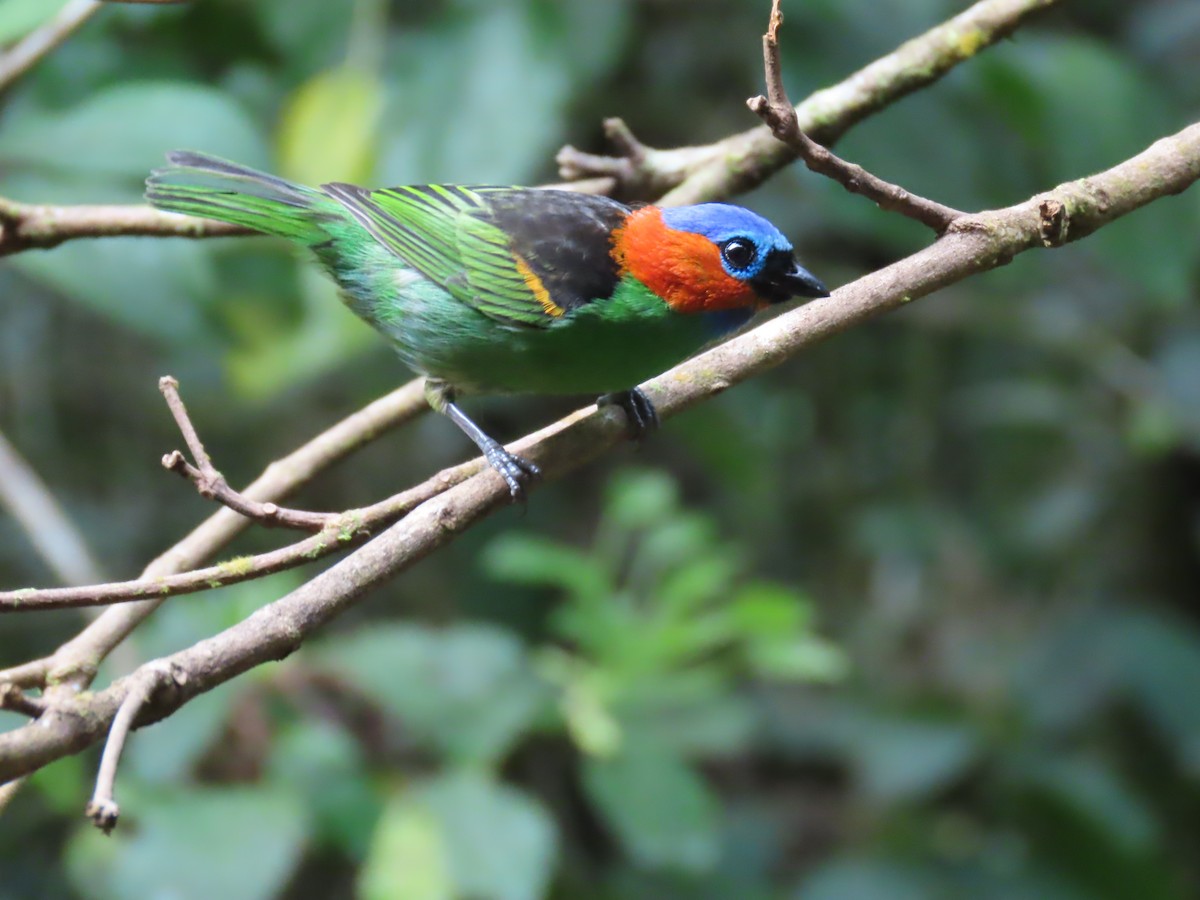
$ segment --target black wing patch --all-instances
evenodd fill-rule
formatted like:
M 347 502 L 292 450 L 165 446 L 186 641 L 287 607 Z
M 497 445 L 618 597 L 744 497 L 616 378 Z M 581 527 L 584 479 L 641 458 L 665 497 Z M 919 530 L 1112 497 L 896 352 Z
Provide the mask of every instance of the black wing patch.
M 518 191 L 502 191 L 484 194 L 488 207 L 487 218 L 508 235 L 511 249 L 541 281 L 553 303 L 565 311 L 611 296 L 620 277 L 619 268 L 612 255 L 612 235 L 629 214 L 629 208 L 609 198 L 568 191 L 531 189 Z

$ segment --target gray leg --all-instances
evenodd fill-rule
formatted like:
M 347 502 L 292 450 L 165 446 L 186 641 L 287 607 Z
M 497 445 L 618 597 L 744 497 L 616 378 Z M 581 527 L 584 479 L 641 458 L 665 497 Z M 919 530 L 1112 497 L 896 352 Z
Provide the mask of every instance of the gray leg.
M 617 406 L 624 411 L 633 430 L 635 439 L 640 440 L 659 426 L 659 418 L 651 401 L 639 388 L 602 395 L 597 401 L 598 406 Z
M 491 467 L 504 478 L 513 501 L 524 502 L 526 484 L 541 475 L 540 468 L 533 463 L 509 452 L 474 423 L 454 401 L 454 392 L 447 384 L 431 379 L 426 379 L 425 386 L 426 398 L 432 408 L 450 418 L 478 447 Z

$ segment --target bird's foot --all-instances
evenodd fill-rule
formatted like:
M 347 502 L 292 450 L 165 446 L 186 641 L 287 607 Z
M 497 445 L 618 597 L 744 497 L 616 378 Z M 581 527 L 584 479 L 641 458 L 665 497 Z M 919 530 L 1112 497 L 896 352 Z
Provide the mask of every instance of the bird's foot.
M 426 396 L 431 406 L 451 419 L 480 449 L 489 465 L 505 480 L 513 502 L 525 503 L 526 487 L 542 474 L 540 468 L 535 464 L 506 450 L 501 444 L 487 434 L 467 416 L 455 402 L 453 389 L 443 382 L 427 378 L 425 384 Z
M 525 503 L 526 498 L 526 489 L 529 484 L 541 476 L 541 469 L 534 463 L 510 452 L 497 443 L 484 448 L 484 455 L 489 465 L 502 476 L 507 485 L 513 502 Z
M 633 431 L 635 440 L 641 440 L 659 427 L 659 418 L 653 403 L 638 387 L 630 390 L 602 395 L 597 402 L 597 406 L 617 406 L 624 411 Z

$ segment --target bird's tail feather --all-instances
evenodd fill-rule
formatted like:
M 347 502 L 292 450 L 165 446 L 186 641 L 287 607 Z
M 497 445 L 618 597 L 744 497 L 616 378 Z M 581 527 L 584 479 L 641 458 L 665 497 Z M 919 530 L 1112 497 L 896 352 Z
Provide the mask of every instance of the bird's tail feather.
M 339 206 L 322 192 L 257 170 L 198 152 L 177 150 L 166 154 L 170 165 L 153 171 L 146 183 L 145 199 L 156 208 L 227 222 L 311 245 L 327 240 L 329 236 L 322 224 L 339 215 Z

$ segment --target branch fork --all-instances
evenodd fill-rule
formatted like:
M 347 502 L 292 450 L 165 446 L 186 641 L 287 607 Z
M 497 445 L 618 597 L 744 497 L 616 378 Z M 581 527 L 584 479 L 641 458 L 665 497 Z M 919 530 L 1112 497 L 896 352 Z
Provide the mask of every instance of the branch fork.
M 47 710 L 46 700 L 26 694 L 22 687 L 17 684 L 3 681 L 0 685 L 0 709 L 6 710 L 28 716 L 32 719 L 37 719 Z
M 778 32 L 784 22 L 779 0 L 773 0 L 768 27 L 762 39 L 767 96 L 758 95 L 749 99 L 746 104 L 771 130 L 776 139 L 794 151 L 809 169 L 837 181 L 850 192 L 865 196 L 884 209 L 894 211 L 924 224 L 941 236 L 957 221 L 965 216 L 963 212 L 914 194 L 899 186 L 879 178 L 858 165 L 845 161 L 806 135 L 800 127 L 797 111 L 787 94 L 783 83 Z
M 259 502 L 232 488 L 222 474 L 215 468 L 188 414 L 179 392 L 179 382 L 171 376 L 163 376 L 159 382 L 159 387 L 195 462 L 189 463 L 181 451 L 175 449 L 162 457 L 162 465 L 166 469 L 177 473 L 191 482 L 202 497 L 216 501 L 238 513 L 265 526 L 278 526 L 300 530 L 318 532 L 339 518 L 339 514 L 288 509 L 271 502 Z
M 115 781 L 119 763 L 127 737 L 144 708 L 154 699 L 156 694 L 169 687 L 183 687 L 187 682 L 187 672 L 165 660 L 157 660 L 143 666 L 130 677 L 132 684 L 120 705 L 112 722 L 102 756 L 93 796 L 86 806 L 85 815 L 106 835 L 110 834 L 119 821 L 120 809 L 115 797 Z
M 562 147 L 556 156 L 560 177 L 569 182 L 593 178 L 606 178 L 612 181 L 612 193 L 624 196 L 635 194 L 638 188 L 644 186 L 647 149 L 620 118 L 604 119 L 603 128 L 606 137 L 618 152 L 613 157 L 584 152 L 569 144 Z
M 111 609 L 52 657 L 0 673 L 0 705 L 42 720 L 0 736 L 0 779 L 23 776 L 54 759 L 101 740 L 111 722 L 95 793 L 87 811 L 99 827 L 111 829 L 120 815 L 113 790 L 122 747 L 135 721 L 166 715 L 196 695 L 290 650 L 370 589 L 458 535 L 504 502 L 496 477 L 460 484 L 481 467 L 476 459 L 384 503 L 421 502 L 411 515 L 349 558 L 219 635 L 144 668 L 96 693 L 37 698 L 19 689 L 51 685 L 64 665 L 63 687 L 86 689 L 98 663 L 162 601 L 156 595 L 137 595 L 138 603 Z M 1181 190 L 1200 177 L 1200 126 L 1191 127 L 1097 177 L 1064 185 L 1025 204 L 969 217 L 882 181 L 830 153 L 806 135 L 781 83 L 778 37 L 782 19 L 776 0 L 763 44 L 768 96 L 749 101 L 773 134 L 817 172 L 827 168 L 847 188 L 932 227 L 944 238 L 917 254 L 837 291 L 835 296 L 787 313 L 665 374 L 655 385 L 664 415 L 672 415 L 784 359 L 809 344 L 973 274 L 999 265 L 1026 249 L 1072 241 L 1158 197 Z M 273 501 L 337 455 L 331 448 L 301 476 L 265 486 L 273 469 L 244 493 L 233 491 L 213 465 L 188 418 L 173 379 L 164 379 L 163 390 L 193 460 L 177 451 L 163 463 L 227 507 L 148 569 L 137 587 L 142 590 L 211 556 L 250 520 L 319 532 L 294 546 L 339 545 L 385 519 L 372 519 L 366 510 L 338 515 L 282 509 Z M 738 167 L 728 160 L 747 158 L 706 148 L 655 150 L 641 145 L 622 123 L 608 129 L 625 165 L 585 154 L 575 156 L 636 188 L 639 178 L 673 187 L 689 172 L 679 196 L 700 192 L 691 202 L 728 194 Z M 536 446 L 549 474 L 558 476 L 593 458 L 624 435 L 615 422 L 590 412 L 572 417 L 518 443 L 518 447 Z M 54 229 L 52 217 L 37 218 L 23 205 L 9 221 L 0 200 L 0 255 L 15 237 L 26 247 L 50 245 L 72 237 L 119 233 L 187 234 L 198 238 L 212 231 L 163 230 L 164 219 L 135 225 L 146 230 Z M 923 76 L 878 89 L 868 100 L 849 98 L 834 125 L 816 131 L 807 115 L 808 131 L 829 142 L 857 119 L 947 70 L 958 58 Z M 986 0 L 953 21 L 987 14 L 1000 23 L 984 34 L 987 43 L 1010 31 L 1032 11 L 1056 0 Z M 787 154 L 775 143 L 752 174 L 761 182 Z M 766 129 L 756 127 L 750 137 L 734 136 L 746 153 L 772 140 Z M 683 162 L 697 157 L 723 162 L 720 179 Z M 924 69 L 897 52 L 894 66 L 913 74 Z M 408 417 L 425 409 L 417 387 Z

